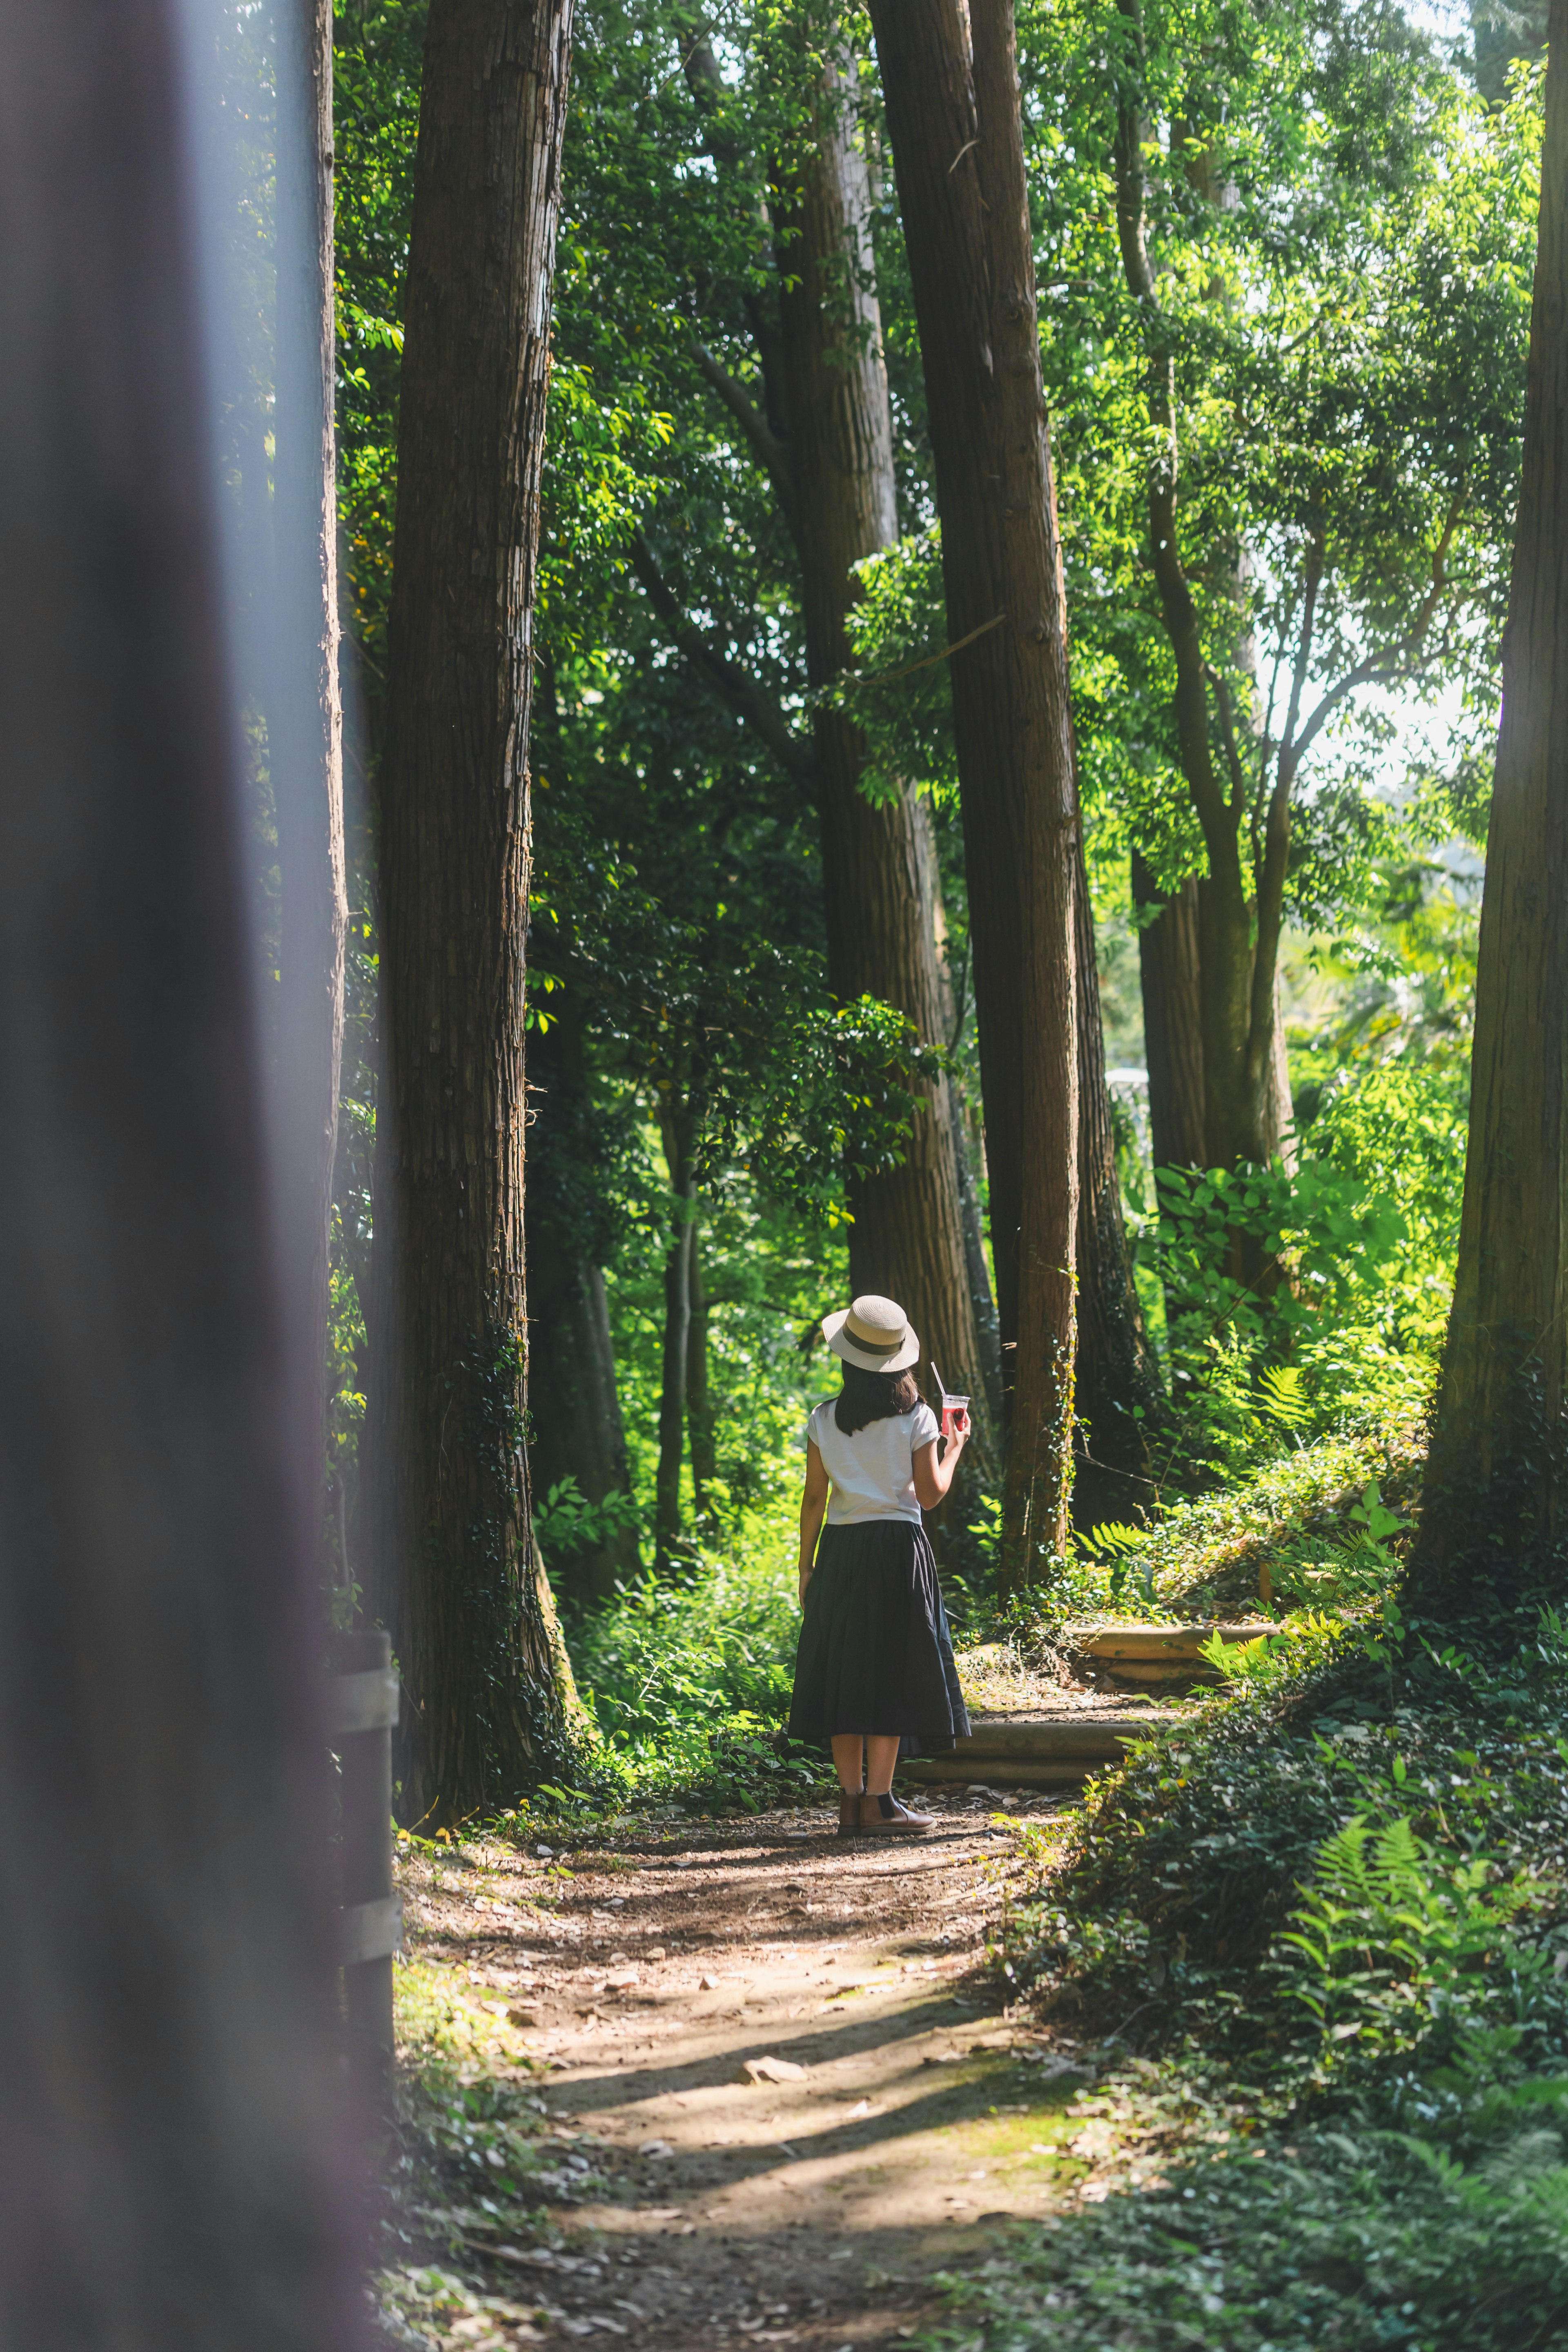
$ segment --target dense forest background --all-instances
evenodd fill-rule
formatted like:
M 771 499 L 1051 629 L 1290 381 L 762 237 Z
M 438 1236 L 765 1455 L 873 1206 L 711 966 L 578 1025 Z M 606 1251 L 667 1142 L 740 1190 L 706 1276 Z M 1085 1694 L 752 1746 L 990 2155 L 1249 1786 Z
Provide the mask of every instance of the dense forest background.
M 1121 1200 L 1141 1303 L 1173 1406 L 1155 1475 L 1167 1495 L 1353 1415 L 1416 1412 L 1432 1383 L 1457 1241 L 1478 912 L 1535 226 L 1540 68 L 1489 64 L 1384 6 L 1159 14 L 1078 6 L 1019 12 L 1024 120 L 1068 593 L 1079 779 Z M 868 28 L 802 16 L 590 8 L 580 21 L 565 154 L 535 649 L 528 1141 L 531 1454 L 537 1532 L 561 1590 L 587 1598 L 654 1561 L 785 1547 L 796 1428 L 826 1378 L 814 1325 L 848 1281 L 847 1169 L 899 1155 L 898 1018 L 830 992 L 820 830 L 808 767 L 814 706 L 835 694 L 866 731 L 868 779 L 911 780 L 928 810 L 938 865 L 949 1065 L 984 1216 L 985 1153 L 931 450 L 907 264 Z M 1285 700 L 1328 705 L 1295 779 L 1279 982 L 1289 1106 L 1274 1171 L 1247 1179 L 1240 1213 L 1197 1178 L 1156 1186 L 1144 1006 L 1169 994 L 1149 941 L 1206 859 L 1176 735 L 1176 667 L 1147 551 L 1147 342 L 1118 242 L 1117 149 L 1138 42 L 1144 172 L 1179 436 L 1181 550 L 1211 631 L 1224 608 L 1247 759 L 1277 759 Z M 378 1071 L 374 856 L 394 530 L 399 361 L 425 10 L 353 3 L 336 15 L 337 308 L 353 926 L 333 1265 L 332 1572 L 344 1597 L 357 1579 L 358 1434 L 376 1356 L 363 1317 Z M 861 566 L 851 674 L 831 690 L 812 685 L 790 488 L 780 314 L 790 279 L 786 195 L 802 169 L 816 78 L 826 55 L 844 61 L 837 100 L 868 173 L 869 251 L 845 258 L 846 315 L 870 278 L 891 394 L 898 538 Z M 1226 1275 L 1221 1240 L 1237 1214 L 1293 1252 L 1293 1281 L 1267 1299 Z M 973 1494 L 948 1535 L 952 1563 L 981 1577 L 994 1498 Z M 669 1343 L 674 1257 L 689 1268 L 683 1362 Z M 258 760 L 258 864 L 267 871 L 264 749 Z

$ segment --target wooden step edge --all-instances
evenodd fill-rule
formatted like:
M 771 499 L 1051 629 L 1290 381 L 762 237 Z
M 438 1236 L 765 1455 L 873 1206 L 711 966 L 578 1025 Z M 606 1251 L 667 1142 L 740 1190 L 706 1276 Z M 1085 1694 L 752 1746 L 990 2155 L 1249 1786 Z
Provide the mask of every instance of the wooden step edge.
M 979 1758 L 962 1759 L 944 1758 L 913 1759 L 898 1767 L 899 1776 L 921 1785 L 983 1783 L 986 1785 L 1036 1787 L 1079 1785 L 1097 1770 L 1121 1759 L 1084 1759 L 1041 1762 Z

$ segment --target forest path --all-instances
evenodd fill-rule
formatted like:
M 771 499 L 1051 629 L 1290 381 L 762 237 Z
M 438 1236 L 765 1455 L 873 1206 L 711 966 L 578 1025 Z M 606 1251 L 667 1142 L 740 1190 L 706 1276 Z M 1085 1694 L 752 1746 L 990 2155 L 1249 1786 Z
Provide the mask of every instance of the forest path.
M 504 2238 L 483 2264 L 492 2291 L 535 2306 L 534 2328 L 496 2342 L 600 2336 L 654 2352 L 768 2342 L 830 2352 L 896 2345 L 938 2308 L 931 2273 L 968 2268 L 993 2254 L 1006 2225 L 1057 2205 L 1084 2168 L 1062 2146 L 1081 2126 L 1066 2110 L 1085 2073 L 1003 2014 L 994 1978 L 979 1968 L 1016 1844 L 1009 1823 L 1026 1814 L 1066 1824 L 1062 1799 L 1026 1797 L 1002 1814 L 994 1798 L 942 1795 L 937 1832 L 920 1841 L 839 1840 L 826 1811 L 696 1825 L 664 1842 L 636 1832 L 567 1854 L 489 1845 L 464 1856 L 476 1869 L 410 1864 L 403 1875 L 422 1957 L 457 1973 L 464 2001 L 497 2025 L 496 2072 L 525 2053 L 552 2070 L 542 2083 L 560 2203 L 497 2224 Z

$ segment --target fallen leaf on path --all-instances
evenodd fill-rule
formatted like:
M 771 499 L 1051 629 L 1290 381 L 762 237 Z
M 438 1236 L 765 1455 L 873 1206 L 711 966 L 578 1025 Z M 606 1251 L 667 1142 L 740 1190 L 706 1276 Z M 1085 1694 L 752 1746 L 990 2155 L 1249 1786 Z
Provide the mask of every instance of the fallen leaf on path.
M 639 2143 L 637 2153 L 643 2157 L 656 2159 L 668 2158 L 674 2154 L 673 2145 L 664 2139 L 654 2138 Z
M 754 2083 L 765 2081 L 777 2084 L 803 2079 L 807 2070 L 804 2065 L 773 2056 L 745 2059 L 738 2080 Z
M 708 1974 L 700 1977 L 699 1989 L 707 1991 L 720 1989 L 721 1979 Z

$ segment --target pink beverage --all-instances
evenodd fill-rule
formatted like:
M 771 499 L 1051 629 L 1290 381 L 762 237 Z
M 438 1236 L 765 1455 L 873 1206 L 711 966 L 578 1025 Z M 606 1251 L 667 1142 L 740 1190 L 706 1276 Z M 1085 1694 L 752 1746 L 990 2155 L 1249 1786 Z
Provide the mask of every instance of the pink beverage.
M 951 1440 L 953 1434 L 953 1423 L 959 1414 L 967 1411 L 971 1400 L 969 1396 L 949 1394 L 941 1380 L 940 1370 L 932 1361 L 931 1370 L 941 1395 L 941 1433 L 943 1440 Z

